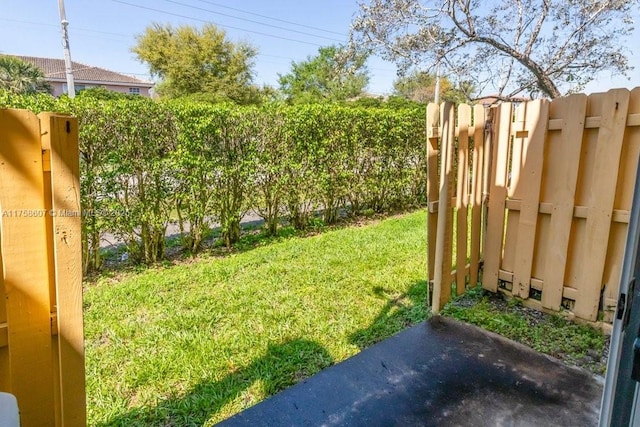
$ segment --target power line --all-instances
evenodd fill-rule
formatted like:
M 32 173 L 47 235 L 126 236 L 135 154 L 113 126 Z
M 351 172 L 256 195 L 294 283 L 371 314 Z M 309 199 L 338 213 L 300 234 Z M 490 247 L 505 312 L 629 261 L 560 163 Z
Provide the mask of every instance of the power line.
M 297 23 L 293 22 L 252 12 L 228 6 L 219 4 L 212 2 L 204 0 L 197 0 L 199 2 L 223 8 L 236 11 L 247 14 L 288 24 L 298 26 L 304 28 L 316 30 L 345 37 L 349 35 L 341 33 L 312 26 Z
M 308 36 L 320 38 L 337 42 L 342 43 L 343 41 L 337 39 L 313 34 L 306 32 L 290 29 L 283 27 L 275 25 L 265 23 L 249 19 L 236 16 L 199 7 L 187 4 L 173 0 L 163 0 L 166 2 L 202 11 L 244 21 L 273 28 L 300 34 Z
M 56 30 L 60 27 L 57 25 L 46 23 L 18 20 L 4 18 L 0 18 L 0 21 L 11 22 L 16 23 L 33 25 L 40 26 L 45 26 L 55 28 Z M 78 31 L 82 31 L 110 35 L 129 37 L 129 35 L 118 33 L 94 30 L 93 29 L 73 27 L 72 29 Z
M 13 22 L 13 23 L 24 24 L 48 27 L 52 27 L 50 31 L 58 33 L 59 30 L 57 25 L 39 22 L 38 22 L 0 18 L 0 21 Z M 81 31 L 91 33 L 112 35 L 122 37 L 131 38 L 135 37 L 135 34 L 129 34 L 108 32 L 83 28 L 72 27 L 69 31 Z M 277 55 L 266 54 L 262 53 L 257 53 L 256 56 L 283 59 L 289 61 L 300 61 L 305 59 L 295 58 Z M 84 37 L 92 37 L 104 40 L 119 42 L 122 41 L 106 37 L 102 37 L 99 35 L 88 35 Z M 137 74 L 135 73 L 123 73 L 126 74 Z M 139 75 L 145 75 L 144 73 Z
M 169 15 L 192 20 L 205 23 L 212 23 L 211 21 L 205 20 L 198 18 L 174 13 L 163 10 L 158 9 L 135 4 L 126 2 L 121 0 L 110 0 L 113 2 L 122 4 L 137 8 L 156 12 Z M 216 24 L 218 26 L 260 35 L 299 43 L 304 44 L 320 47 L 323 46 L 315 43 L 299 40 L 289 38 L 266 33 L 250 30 L 245 29 L 228 25 Z

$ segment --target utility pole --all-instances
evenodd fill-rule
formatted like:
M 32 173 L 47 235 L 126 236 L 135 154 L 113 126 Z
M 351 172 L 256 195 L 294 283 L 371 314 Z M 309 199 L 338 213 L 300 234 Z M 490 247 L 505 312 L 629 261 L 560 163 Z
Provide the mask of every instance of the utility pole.
M 70 98 L 75 98 L 75 89 L 72 65 L 71 57 L 70 52 L 68 32 L 68 25 L 69 23 L 66 19 L 66 15 L 64 5 L 64 0 L 58 0 L 59 12 L 61 21 L 62 35 L 62 43 L 64 52 L 65 60 L 65 67 L 67 83 L 68 94 Z
M 436 77 L 435 86 L 434 103 L 439 104 L 440 100 L 440 61 L 439 59 L 436 65 Z

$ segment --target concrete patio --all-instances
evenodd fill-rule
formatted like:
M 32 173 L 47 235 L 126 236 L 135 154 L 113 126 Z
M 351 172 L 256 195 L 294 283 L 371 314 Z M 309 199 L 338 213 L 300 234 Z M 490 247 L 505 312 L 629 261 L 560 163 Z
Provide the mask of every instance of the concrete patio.
M 492 333 L 451 319 L 435 316 L 430 320 L 419 324 L 365 350 L 353 357 L 328 369 L 219 424 L 223 426 L 390 426 L 597 426 L 603 380 L 582 369 L 569 367 L 554 359 Z

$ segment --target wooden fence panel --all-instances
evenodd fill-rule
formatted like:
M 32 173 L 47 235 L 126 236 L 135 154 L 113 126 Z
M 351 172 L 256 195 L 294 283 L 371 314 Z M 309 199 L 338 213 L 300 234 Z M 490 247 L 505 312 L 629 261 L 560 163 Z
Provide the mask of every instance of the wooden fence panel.
M 445 103 L 440 106 L 431 103 L 427 108 L 427 133 L 430 164 L 428 191 L 437 197 L 429 197 L 429 235 L 428 239 L 429 261 L 429 279 L 433 281 L 433 309 L 436 313 L 451 299 L 452 285 L 456 284 L 456 294 L 463 294 L 468 280 L 475 285 L 478 280 L 481 257 L 482 215 L 483 192 L 485 191 L 485 174 L 486 152 L 484 146 L 485 122 L 484 108 L 480 106 L 473 109 L 467 105 L 460 105 L 456 113 L 453 103 Z M 440 139 L 440 149 L 438 157 L 437 144 Z M 453 229 L 454 221 L 456 226 L 455 240 Z M 454 261 L 456 266 L 452 272 Z M 439 188 L 434 185 L 437 181 Z
M 0 143 L 0 205 L 2 209 L 2 229 L 1 240 L 7 311 L 8 339 L 10 374 L 10 391 L 17 397 L 23 425 L 50 425 L 54 419 L 54 400 L 49 283 L 45 224 L 44 188 L 42 170 L 42 157 L 39 120 L 32 113 L 21 110 L 0 110 L 0 127 L 11 143 Z
M 525 299 L 527 304 L 538 309 L 569 310 L 577 317 L 589 321 L 599 320 L 599 310 L 604 311 L 604 322 L 611 322 L 615 307 L 636 172 L 640 153 L 640 87 L 632 91 L 617 89 L 601 94 L 575 95 L 550 101 L 531 101 L 515 107 L 508 102 L 490 110 L 488 117 L 492 118 L 489 147 L 480 135 L 485 120 L 480 108 L 474 109 L 473 127 L 469 127 L 469 107 L 460 106 L 458 118 L 457 166 L 466 170 L 457 170 L 457 194 L 455 198 L 446 193 L 447 204 L 454 200 L 457 208 L 456 269 L 450 279 L 458 284 L 477 281 L 476 265 L 483 256 L 484 264 L 482 284 L 485 289 L 502 292 Z M 439 308 L 448 300 L 449 283 L 443 271 Z M 448 129 L 440 133 L 444 147 L 451 138 Z M 436 238 L 436 257 L 448 260 L 450 252 L 441 256 L 437 254 L 440 239 Z M 468 160 L 471 135 L 473 139 L 472 162 Z M 447 214 L 440 213 L 439 221 L 452 216 L 447 205 Z M 464 240 L 471 221 L 470 242 Z M 488 201 L 483 200 L 482 192 L 488 191 Z M 447 229 L 442 238 L 449 238 L 451 232 Z M 483 167 L 488 175 L 480 180 Z M 467 201 L 472 202 L 470 218 Z M 484 225 L 480 220 L 485 206 Z M 444 200 L 441 181 L 440 201 Z
M 82 305 L 81 241 L 78 138 L 77 121 L 72 118 L 44 113 L 37 117 L 26 110 L 0 110 L 0 129 L 2 140 L 0 147 L 0 202 L 2 227 L 0 237 L 0 262 L 3 272 L 0 289 L 0 390 L 14 394 L 19 402 L 22 426 L 57 425 L 82 426 L 86 424 Z

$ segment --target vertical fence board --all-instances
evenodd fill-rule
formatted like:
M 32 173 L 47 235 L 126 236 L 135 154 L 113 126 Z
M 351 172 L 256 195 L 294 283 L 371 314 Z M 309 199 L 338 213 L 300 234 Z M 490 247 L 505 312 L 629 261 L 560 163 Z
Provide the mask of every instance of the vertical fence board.
M 45 228 L 41 145 L 39 120 L 32 113 L 22 110 L 0 110 L 0 128 L 12 143 L 0 143 L 0 203 L 2 207 L 2 251 L 7 308 L 8 338 L 11 375 L 11 392 L 17 396 L 23 425 L 49 425 L 54 418 L 53 374 L 51 352 L 51 331 L 49 283 Z
M 483 188 L 484 166 L 484 139 L 485 113 L 483 105 L 475 105 L 473 111 L 473 145 L 471 197 L 472 206 L 471 211 L 471 226 L 470 265 L 469 280 L 470 286 L 475 287 L 478 282 L 478 275 L 481 246 Z
M 50 149 L 51 189 L 51 202 L 53 226 L 52 240 L 54 253 L 57 312 L 59 369 L 60 385 L 60 415 L 64 425 L 83 426 L 86 421 L 85 398 L 85 384 L 82 301 L 82 264 L 79 169 L 78 134 L 78 127 L 76 118 L 58 116 L 43 112 L 40 117 L 46 137 L 43 141 L 43 149 Z
M 457 225 L 456 232 L 456 292 L 458 296 L 464 293 L 466 286 L 466 272 L 467 256 L 468 226 L 469 174 L 469 129 L 471 122 L 471 108 L 467 105 L 463 104 L 458 107 L 458 146 L 457 177 L 456 206 Z
M 518 181 L 512 183 L 520 189 L 521 205 L 518 226 L 518 238 L 515 250 L 514 278 L 512 294 L 524 298 L 528 298 L 529 294 L 537 225 L 545 143 L 549 104 L 547 100 L 538 100 L 526 103 L 526 114 L 525 119 L 528 130 L 524 129 L 522 133 L 527 135 L 523 140 L 520 168 L 514 161 L 514 166 L 521 170 Z
M 438 313 L 450 299 L 451 289 L 452 253 L 452 220 L 451 197 L 453 185 L 453 156 L 455 133 L 455 109 L 452 103 L 447 102 L 442 104 L 440 118 L 442 132 L 441 145 L 441 157 L 438 214 L 434 276 L 433 312 Z
M 547 180 L 548 194 L 548 199 L 553 206 L 550 221 L 550 232 L 545 254 L 544 284 L 541 301 L 543 307 L 558 311 L 561 306 L 570 235 L 572 227 L 574 205 L 586 112 L 587 96 L 580 94 L 555 100 L 551 106 L 551 119 L 559 118 L 563 120 L 561 132 L 557 141 L 551 141 L 549 145 L 554 144 L 552 154 L 557 161 L 553 170 L 554 175 L 552 179 Z
M 439 196 L 439 182 L 438 165 L 439 143 L 439 105 L 431 102 L 427 107 L 426 119 L 427 133 L 427 159 L 428 175 L 427 198 L 428 204 L 437 201 Z M 438 215 L 437 211 L 429 209 L 428 214 L 428 274 L 429 282 L 433 283 L 434 278 L 437 228 Z
M 519 200 L 522 192 L 517 184 L 519 182 L 522 165 L 523 149 L 524 141 L 520 134 L 525 128 L 525 119 L 526 102 L 512 108 L 512 115 L 514 119 L 511 125 L 509 147 L 507 181 L 507 198 Z M 513 272 L 515 260 L 515 250 L 517 245 L 520 216 L 520 209 L 507 209 L 506 216 L 504 246 L 501 264 L 501 269 Z
M 579 297 L 576 301 L 574 312 L 578 317 L 589 320 L 596 320 L 600 298 L 604 269 L 609 234 L 622 145 L 626 124 L 629 99 L 629 91 L 624 88 L 608 91 L 603 100 L 601 119 L 595 155 L 597 160 L 592 173 L 595 178 L 588 206 L 588 217 L 586 223 L 586 233 L 588 237 L 585 243 L 581 275 L 581 286 Z
M 511 103 L 503 103 L 496 109 L 497 137 L 493 139 L 490 182 L 490 193 L 488 205 L 488 212 L 487 227 L 484 254 L 483 288 L 496 293 L 498 286 L 498 277 L 502 252 L 504 233 L 505 201 L 507 194 L 507 181 L 508 159 L 511 119 Z

